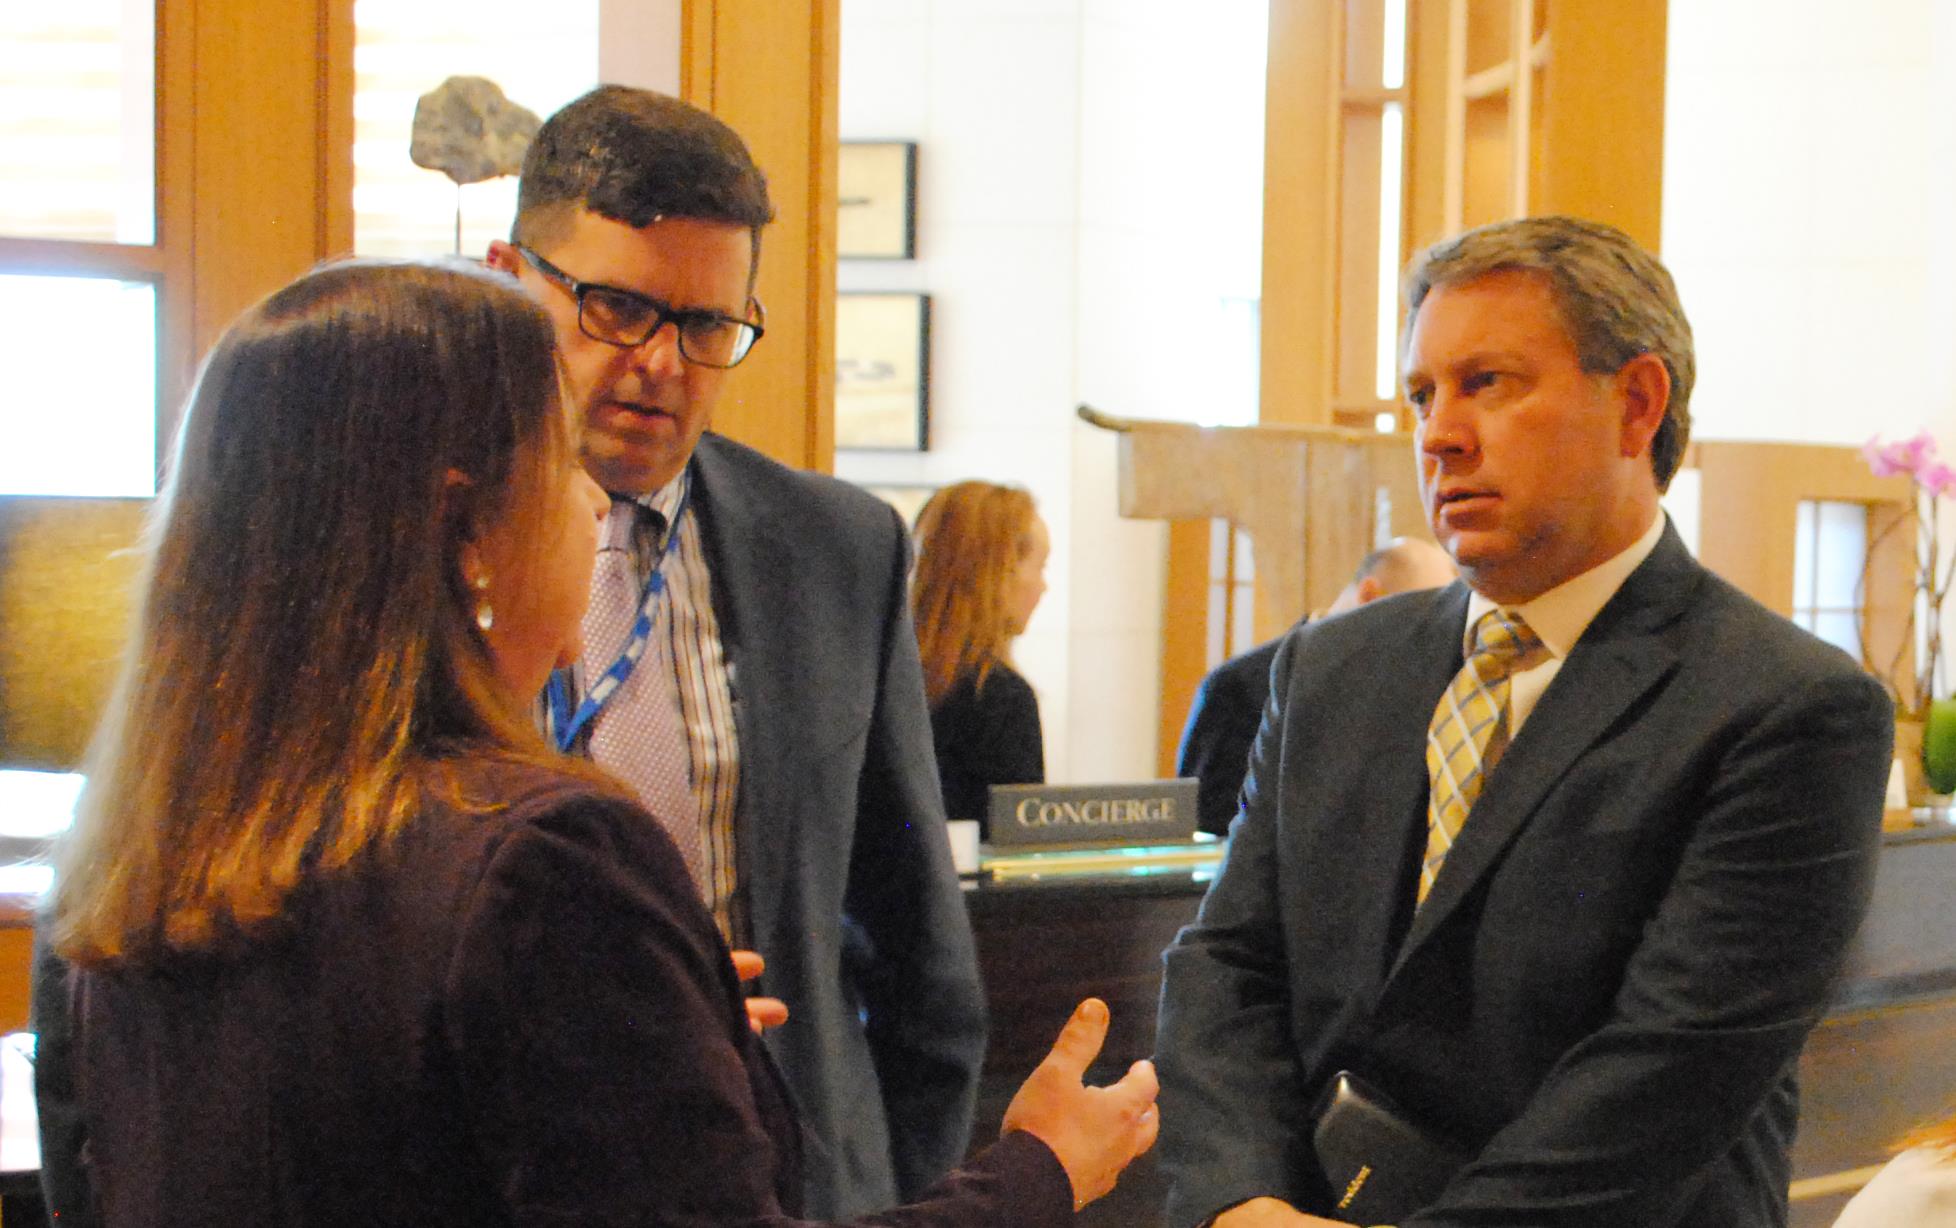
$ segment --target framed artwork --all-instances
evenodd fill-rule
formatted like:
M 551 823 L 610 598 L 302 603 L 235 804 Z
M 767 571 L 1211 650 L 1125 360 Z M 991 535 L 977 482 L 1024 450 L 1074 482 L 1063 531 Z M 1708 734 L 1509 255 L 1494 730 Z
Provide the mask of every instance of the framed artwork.
M 916 144 L 912 142 L 844 142 L 839 145 L 837 207 L 837 256 L 844 259 L 912 259 L 915 254 L 915 192 Z
M 836 326 L 835 444 L 838 448 L 921 451 L 927 448 L 929 297 L 919 293 L 841 293 L 837 295 Z
M 892 506 L 902 518 L 904 524 L 914 532 L 918 515 L 925 504 L 938 488 L 934 486 L 902 484 L 865 484 L 864 489 Z

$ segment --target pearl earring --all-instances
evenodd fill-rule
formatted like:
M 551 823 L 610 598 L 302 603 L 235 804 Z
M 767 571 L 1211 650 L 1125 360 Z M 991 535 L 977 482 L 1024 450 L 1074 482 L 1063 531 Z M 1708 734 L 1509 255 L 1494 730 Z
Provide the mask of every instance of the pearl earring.
M 492 629 L 494 622 L 493 610 L 486 596 L 489 580 L 487 574 L 476 576 L 472 585 L 481 595 L 477 601 L 475 621 L 480 630 L 486 632 Z

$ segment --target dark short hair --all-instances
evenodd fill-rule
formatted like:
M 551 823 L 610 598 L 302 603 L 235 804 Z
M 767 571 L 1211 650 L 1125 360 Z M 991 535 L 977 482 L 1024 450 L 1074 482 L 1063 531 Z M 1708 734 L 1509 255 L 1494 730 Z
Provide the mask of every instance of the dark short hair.
M 758 262 L 760 230 L 774 218 L 765 178 L 739 135 L 716 117 L 681 100 L 649 90 L 605 84 L 572 101 L 546 120 L 524 155 L 512 240 L 533 246 L 556 236 L 578 207 L 639 229 L 664 216 L 749 226 L 754 238 L 754 256 Z
M 1653 440 L 1650 458 L 1659 489 L 1666 489 L 1682 461 L 1690 430 L 1689 400 L 1695 378 L 1695 359 L 1691 332 L 1670 273 L 1625 233 L 1604 223 L 1564 216 L 1544 216 L 1501 222 L 1471 230 L 1432 246 L 1413 261 L 1402 284 L 1407 308 L 1405 336 L 1408 340 L 1424 298 L 1433 290 L 1511 269 L 1543 277 L 1585 372 L 1610 375 L 1641 353 L 1655 354 L 1665 365 L 1672 385 L 1666 415 Z

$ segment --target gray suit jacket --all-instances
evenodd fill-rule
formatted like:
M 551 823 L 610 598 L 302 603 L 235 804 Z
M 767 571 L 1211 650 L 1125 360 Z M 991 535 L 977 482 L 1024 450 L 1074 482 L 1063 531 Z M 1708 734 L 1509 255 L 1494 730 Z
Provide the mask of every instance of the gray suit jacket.
M 950 856 L 907 594 L 908 536 L 893 509 L 856 488 L 827 477 L 788 469 L 739 444 L 708 433 L 696 450 L 694 497 L 714 583 L 714 605 L 731 663 L 742 762 L 735 837 L 753 944 L 769 963 L 760 991 L 787 1001 L 791 1021 L 766 1037 L 795 1095 L 804 1125 L 809 1213 L 821 1218 L 845 1218 L 913 1197 L 963 1158 L 985 1045 L 984 1003 L 970 927 Z
M 1671 531 L 1589 627 L 1494 772 L 1423 907 L 1411 907 L 1425 824 L 1424 730 L 1461 657 L 1465 586 L 1392 598 L 1294 632 L 1275 665 L 1274 712 L 1253 749 L 1244 816 L 1197 920 L 1167 953 L 1159 1038 L 1164 1165 L 1173 1179 L 1170 1223 L 1183 1226 L 1252 1196 L 1271 1193 L 1322 1215 L 1333 1206 L 1312 1154 L 1310 1109 L 1322 1085 L 1341 1068 L 1365 1074 L 1420 1122 L 1465 1144 L 1475 1157 L 1406 1228 L 1766 1228 L 1784 1223 L 1797 1054 L 1824 1006 L 1871 889 L 1893 715 L 1882 689 L 1850 661 L 1704 571 Z

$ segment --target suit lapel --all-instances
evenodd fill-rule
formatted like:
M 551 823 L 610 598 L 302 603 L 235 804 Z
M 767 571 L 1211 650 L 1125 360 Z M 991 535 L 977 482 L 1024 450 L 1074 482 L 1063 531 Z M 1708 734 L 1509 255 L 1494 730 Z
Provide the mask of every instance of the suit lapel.
M 1368 992 L 1379 986 L 1397 949 L 1413 899 L 1416 870 L 1408 858 L 1410 841 L 1424 838 L 1427 788 L 1424 759 L 1426 725 L 1435 704 L 1462 661 L 1461 635 L 1468 598 L 1466 585 L 1456 584 L 1433 594 L 1396 599 L 1428 602 L 1399 637 L 1367 643 L 1367 651 L 1382 662 L 1369 689 L 1354 704 L 1339 749 L 1355 758 L 1362 778 L 1349 806 L 1341 802 L 1339 827 L 1352 827 L 1337 837 L 1338 856 L 1310 857 L 1326 877 L 1315 885 L 1332 914 L 1324 922 L 1348 929 L 1339 944 L 1377 953 L 1377 960 L 1354 966 Z
M 1592 621 L 1489 778 L 1424 904 L 1420 907 L 1394 965 L 1394 976 L 1499 862 L 1503 852 L 1533 818 L 1547 794 L 1618 720 L 1677 667 L 1678 649 L 1666 631 L 1687 606 L 1703 573 L 1668 524 L 1659 544 Z M 1456 670 L 1461 656 L 1457 642 L 1453 654 Z
M 702 541 L 713 579 L 713 607 L 732 670 L 741 771 L 735 813 L 736 874 L 743 890 L 752 934 L 768 933 L 777 892 L 758 885 L 782 883 L 787 869 L 778 863 L 784 842 L 755 839 L 752 816 L 771 812 L 769 797 L 785 776 L 778 752 L 787 742 L 766 728 L 767 713 L 797 710 L 783 693 L 796 673 L 781 657 L 791 649 L 789 637 L 779 634 L 782 623 L 767 612 L 792 609 L 791 554 L 781 537 L 764 484 L 744 483 L 722 452 L 723 443 L 711 433 L 703 436 L 694 454 L 694 501 L 700 518 Z

